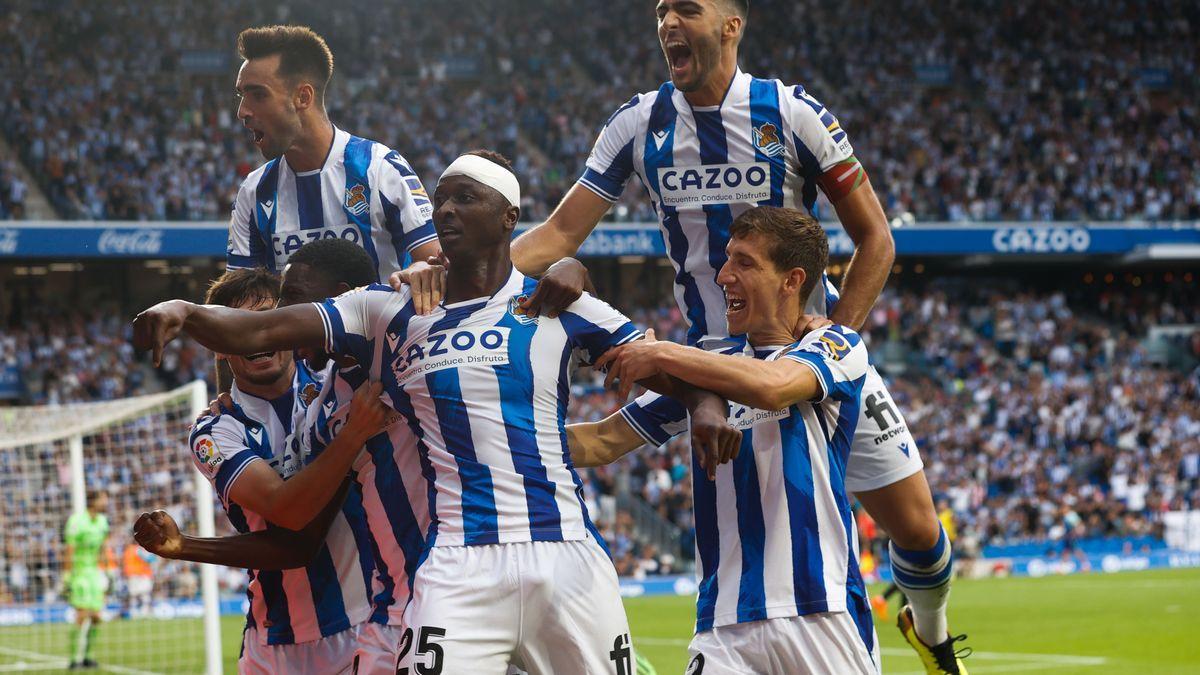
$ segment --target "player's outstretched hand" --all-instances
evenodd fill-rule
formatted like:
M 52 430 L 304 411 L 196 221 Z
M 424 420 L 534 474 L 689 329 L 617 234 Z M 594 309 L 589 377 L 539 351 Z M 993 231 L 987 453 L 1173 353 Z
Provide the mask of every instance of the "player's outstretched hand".
M 555 318 L 568 307 L 579 299 L 584 291 L 589 285 L 588 269 L 578 260 L 569 257 L 561 259 L 549 267 L 538 283 L 533 294 L 521 300 L 520 304 L 531 317 L 543 314 L 550 318 Z
M 353 398 L 346 423 L 340 434 L 350 433 L 355 435 L 364 442 L 379 433 L 397 419 L 397 415 L 381 401 L 382 384 L 378 382 L 368 382 L 358 388 Z
M 691 415 L 691 437 L 693 450 L 698 456 L 698 461 L 710 480 L 715 480 L 717 467 L 736 458 L 740 449 L 742 432 L 729 425 L 727 405 L 725 401 L 715 398 L 705 400 Z
M 826 316 L 803 314 L 799 319 L 793 334 L 794 339 L 798 340 L 802 338 L 807 334 L 833 324 L 833 322 Z
M 133 530 L 134 538 L 145 550 L 165 558 L 171 558 L 177 556 L 182 552 L 183 544 L 183 538 L 176 522 L 168 513 L 162 510 L 141 514 L 135 523 Z
M 181 331 L 193 305 L 183 300 L 171 300 L 154 305 L 138 314 L 133 321 L 133 346 L 139 353 L 151 349 L 153 356 L 153 362 L 156 367 L 160 366 L 164 346 L 177 336 Z
M 429 258 L 425 261 L 416 261 L 408 267 L 389 276 L 388 283 L 394 290 L 399 291 L 406 285 L 410 286 L 415 312 L 419 315 L 426 315 L 432 312 L 444 297 L 446 272 L 449 264 L 443 253 L 438 256 Z
M 647 329 L 644 339 L 637 340 L 610 349 L 595 362 L 592 367 L 603 370 L 607 369 L 604 386 L 609 389 L 616 389 L 621 400 L 627 399 L 635 383 L 662 373 L 657 360 L 663 349 L 673 346 L 670 342 L 661 343 L 657 341 L 653 329 Z

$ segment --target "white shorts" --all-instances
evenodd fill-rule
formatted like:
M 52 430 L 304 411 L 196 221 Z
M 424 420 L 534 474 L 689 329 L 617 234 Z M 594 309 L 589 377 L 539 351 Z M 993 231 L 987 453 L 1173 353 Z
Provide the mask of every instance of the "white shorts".
M 238 661 L 238 673 L 244 675 L 277 675 L 283 673 L 290 675 L 338 675 L 350 673 L 358 641 L 360 626 L 356 626 L 316 641 L 285 645 L 264 645 L 258 635 L 257 628 L 249 628 L 244 632 L 242 653 Z
M 845 479 L 846 490 L 850 492 L 870 491 L 888 486 L 921 471 L 923 466 L 916 444 L 900 411 L 887 390 L 883 380 L 872 365 L 868 370 L 863 388 L 859 418 L 848 461 Z
M 833 612 L 766 620 L 722 626 L 696 634 L 689 645 L 686 675 L 742 675 L 750 672 L 759 675 L 800 675 L 808 673 L 816 675 L 876 675 L 881 672 L 877 645 L 869 652 L 849 612 Z
M 401 643 L 398 675 L 412 675 L 418 672 L 469 673 L 483 675 L 505 675 L 513 665 L 535 675 L 558 673 L 633 675 L 634 657 L 616 573 L 611 561 L 594 539 L 564 542 L 526 542 L 490 545 L 433 547 L 413 577 L 413 594 L 404 614 L 405 623 L 413 632 Z
M 372 622 L 366 622 L 359 627 L 357 648 L 354 652 L 352 674 L 357 675 L 395 675 L 398 657 L 398 649 L 404 630 L 402 626 L 384 625 Z

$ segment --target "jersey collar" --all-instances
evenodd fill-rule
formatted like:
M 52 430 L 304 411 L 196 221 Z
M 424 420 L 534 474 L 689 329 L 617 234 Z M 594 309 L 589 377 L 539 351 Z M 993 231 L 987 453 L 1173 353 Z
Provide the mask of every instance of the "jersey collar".
M 673 98 L 677 109 L 688 109 L 701 112 L 722 110 L 746 103 L 749 99 L 750 84 L 754 77 L 743 72 L 739 67 L 735 71 L 720 105 L 712 106 L 705 106 L 693 107 L 687 100 L 683 92 L 673 87 Z

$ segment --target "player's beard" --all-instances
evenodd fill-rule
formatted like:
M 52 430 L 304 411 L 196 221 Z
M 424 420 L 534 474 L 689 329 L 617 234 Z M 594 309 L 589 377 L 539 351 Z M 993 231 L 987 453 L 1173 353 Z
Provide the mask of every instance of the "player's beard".
M 671 74 L 672 84 L 680 91 L 686 93 L 701 89 L 707 82 L 710 75 L 719 65 L 721 57 L 721 46 L 719 30 L 715 35 L 700 37 L 694 40 L 688 39 L 688 46 L 691 51 L 689 75 L 686 79 L 676 80 L 670 57 L 666 55 L 668 70 Z

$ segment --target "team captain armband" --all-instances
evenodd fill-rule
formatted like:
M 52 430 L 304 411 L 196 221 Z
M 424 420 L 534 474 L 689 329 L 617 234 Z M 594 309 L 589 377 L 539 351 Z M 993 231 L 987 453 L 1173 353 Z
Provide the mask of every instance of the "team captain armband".
M 856 189 L 866 181 L 867 176 L 864 168 L 854 155 L 835 164 L 828 170 L 823 173 L 818 180 L 819 185 L 832 204 L 836 203 Z

